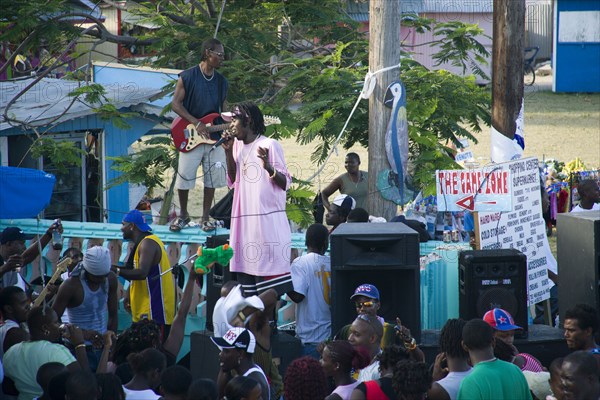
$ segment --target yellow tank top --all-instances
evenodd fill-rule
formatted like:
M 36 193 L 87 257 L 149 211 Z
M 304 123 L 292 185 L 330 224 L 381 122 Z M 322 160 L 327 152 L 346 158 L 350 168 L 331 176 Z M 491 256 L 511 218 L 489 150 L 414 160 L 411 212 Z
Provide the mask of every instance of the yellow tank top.
M 175 310 L 175 285 L 174 278 L 172 273 L 167 273 L 161 276 L 159 275 L 170 268 L 169 260 L 162 241 L 155 235 L 150 235 L 141 240 L 153 240 L 160 246 L 161 252 L 161 259 L 159 264 L 151 266 L 146 280 L 132 280 L 130 287 L 130 299 L 133 323 L 145 318 L 153 320 L 162 325 L 171 325 L 174 318 Z M 134 256 L 134 268 L 139 268 L 139 253 L 140 245 L 137 246 Z

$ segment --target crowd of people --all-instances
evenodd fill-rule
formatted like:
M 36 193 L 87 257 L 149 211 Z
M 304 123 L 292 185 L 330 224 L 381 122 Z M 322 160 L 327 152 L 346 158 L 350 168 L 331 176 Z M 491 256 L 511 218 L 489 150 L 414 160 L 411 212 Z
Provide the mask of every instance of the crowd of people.
M 107 249 L 100 246 L 90 247 L 81 256 L 76 249 L 66 249 L 63 254 L 82 260 L 66 272 L 66 278 L 40 306 L 33 306 L 29 293 L 17 284 L 4 284 L 0 291 L 0 358 L 3 369 L 2 398 L 35 399 L 334 399 L 595 399 L 600 398 L 600 348 L 596 340 L 600 323 L 598 311 L 589 305 L 579 305 L 565 313 L 564 338 L 571 353 L 544 366 L 534 355 L 517 351 L 513 335 L 521 329 L 506 310 L 492 308 L 480 320 L 449 319 L 441 331 L 438 356 L 428 361 L 407 327 L 399 321 L 386 321 L 377 313 L 386 294 L 370 283 L 360 284 L 347 298 L 356 305 L 356 318 L 338 332 L 331 332 L 330 293 L 330 261 L 327 253 L 329 233 L 325 226 L 316 223 L 307 230 L 306 241 L 307 252 L 293 261 L 290 272 L 292 284 L 287 296 L 297 304 L 296 333 L 302 344 L 303 355 L 291 362 L 282 377 L 273 361 L 270 339 L 272 332 L 271 320 L 280 297 L 274 288 L 247 294 L 242 283 L 233 280 L 226 282 L 214 311 L 215 333 L 211 339 L 219 351 L 218 378 L 214 381 L 205 377 L 194 380 L 189 369 L 177 363 L 197 276 L 194 268 L 190 269 L 179 307 L 167 299 L 175 284 L 172 277 L 162 282 L 161 275 L 169 265 L 162 263 L 164 246 L 145 223 L 141 214 L 134 209 L 123 218 L 122 235 L 136 243 L 130 257 L 122 268 L 113 266 Z M 17 228 L 5 228 L 0 237 L 1 273 L 5 276 L 8 269 L 24 262 L 32 248 L 41 248 L 36 241 L 26 250 L 24 241 L 32 239 Z M 129 298 L 134 323 L 116 336 L 115 305 L 115 287 L 117 276 L 142 283 L 138 294 Z M 43 234 L 39 245 L 46 246 Z M 162 293 L 156 294 L 155 281 Z

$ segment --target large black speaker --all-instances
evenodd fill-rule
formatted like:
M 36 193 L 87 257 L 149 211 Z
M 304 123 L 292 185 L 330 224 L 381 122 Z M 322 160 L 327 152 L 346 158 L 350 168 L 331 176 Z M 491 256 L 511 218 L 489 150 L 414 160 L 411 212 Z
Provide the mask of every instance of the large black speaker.
M 375 285 L 379 289 L 381 300 L 381 308 L 379 314 L 387 321 L 393 322 L 398 316 L 404 325 L 408 327 L 415 339 L 420 340 L 421 332 L 420 309 L 419 234 L 402 223 L 346 223 L 337 227 L 331 234 L 331 271 L 332 290 L 331 294 L 332 314 L 332 333 L 336 332 L 356 318 L 356 309 L 350 298 L 354 291 L 360 284 L 367 283 Z
M 459 311 L 460 317 L 467 320 L 475 318 L 482 318 L 486 312 L 494 308 L 502 308 L 510 313 L 518 326 L 522 327 L 524 331 L 515 333 L 519 337 L 526 337 L 528 329 L 527 296 L 527 256 L 515 249 L 498 249 L 496 250 L 481 250 L 461 251 L 459 257 Z
M 232 274 L 229 269 L 228 265 L 224 266 L 215 262 L 207 276 L 206 301 L 206 330 L 210 331 L 214 331 L 213 326 L 213 313 L 215 305 L 220 296 L 221 289 L 224 283 L 232 279 Z M 206 248 L 215 248 L 221 245 L 228 243 L 229 238 L 228 234 L 208 236 L 206 240 Z
M 560 280 L 559 289 L 559 308 L 560 320 L 564 322 L 564 315 L 566 311 L 581 303 L 587 304 L 600 310 L 600 211 L 589 211 L 564 214 L 558 214 L 557 223 L 557 239 L 558 265 Z

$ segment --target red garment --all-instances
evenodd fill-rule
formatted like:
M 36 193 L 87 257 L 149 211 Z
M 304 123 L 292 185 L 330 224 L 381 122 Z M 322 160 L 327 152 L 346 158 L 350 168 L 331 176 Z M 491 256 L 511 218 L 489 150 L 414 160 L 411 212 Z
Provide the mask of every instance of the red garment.
M 366 388 L 366 400 L 390 400 L 385 394 L 380 387 L 377 381 L 373 380 L 374 381 L 365 381 L 364 384 Z
M 563 189 L 559 192 L 558 197 L 558 204 L 557 209 L 558 213 L 570 212 L 569 207 L 568 201 L 569 197 L 569 192 L 565 189 Z

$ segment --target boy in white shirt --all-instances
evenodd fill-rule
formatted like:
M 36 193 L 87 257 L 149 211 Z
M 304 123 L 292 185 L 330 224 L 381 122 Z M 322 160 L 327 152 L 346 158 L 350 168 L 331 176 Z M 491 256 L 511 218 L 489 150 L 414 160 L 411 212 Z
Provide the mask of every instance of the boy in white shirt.
M 331 321 L 330 298 L 331 274 L 330 257 L 325 255 L 329 242 L 329 232 L 323 224 L 313 224 L 308 229 L 306 233 L 307 254 L 296 258 L 291 265 L 291 273 L 294 290 L 286 294 L 296 303 L 296 336 L 302 340 L 304 354 L 319 359 L 320 357 L 316 349 L 317 345 L 331 336 Z

